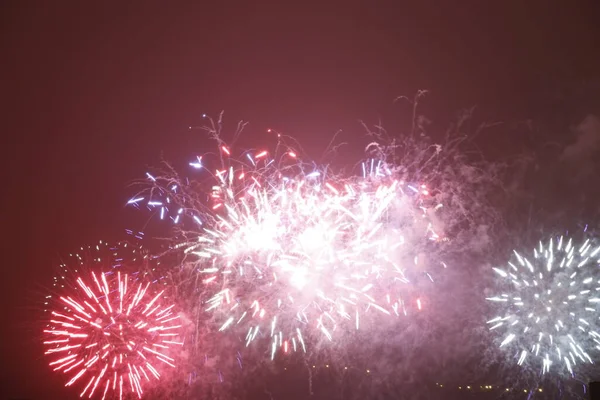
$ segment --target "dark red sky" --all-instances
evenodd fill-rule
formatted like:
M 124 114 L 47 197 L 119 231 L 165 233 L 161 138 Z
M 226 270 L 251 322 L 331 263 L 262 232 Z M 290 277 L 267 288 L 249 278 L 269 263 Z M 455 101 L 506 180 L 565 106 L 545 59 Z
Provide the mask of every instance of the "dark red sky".
M 493 8 L 487 1 L 361 2 L 209 2 L 178 2 L 167 8 L 164 2 L 111 3 L 95 7 L 86 2 L 15 1 L 3 3 L 0 43 L 2 54 L 3 133 L 4 184 L 3 230 L 7 238 L 2 286 L 4 332 L 2 338 L 2 380 L 11 397 L 51 398 L 46 392 L 59 381 L 45 370 L 38 353 L 32 307 L 37 295 L 36 284 L 45 284 L 60 253 L 102 238 L 121 238 L 123 229 L 137 222 L 123 206 L 128 196 L 127 183 L 143 174 L 146 165 L 155 165 L 162 150 L 168 158 L 179 159 L 202 149 L 203 142 L 186 127 L 199 123 L 202 112 L 214 115 L 223 109 L 231 126 L 241 118 L 251 122 L 247 133 L 266 141 L 264 131 L 270 126 L 297 136 L 310 149 L 321 149 L 336 129 L 344 128 L 350 141 L 360 130 L 357 119 L 373 120 L 398 114 L 403 109 L 391 102 L 399 95 L 413 95 L 418 88 L 433 91 L 427 103 L 434 120 L 465 106 L 478 104 L 491 115 L 524 115 L 555 88 L 600 78 L 598 13 L 593 1 L 510 1 Z

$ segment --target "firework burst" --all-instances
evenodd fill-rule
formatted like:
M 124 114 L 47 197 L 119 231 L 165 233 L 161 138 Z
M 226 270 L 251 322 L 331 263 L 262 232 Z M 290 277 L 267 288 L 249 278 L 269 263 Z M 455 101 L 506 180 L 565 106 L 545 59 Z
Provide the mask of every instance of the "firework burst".
M 300 162 L 295 149 L 280 144 L 274 155 L 265 150 L 243 152 L 240 158 L 233 157 L 231 148 L 221 142 L 218 151 L 218 168 L 211 168 L 208 156 L 197 157 L 189 165 L 212 179 L 208 184 L 178 178 L 174 172 L 167 176 L 147 174 L 151 189 L 131 199 L 129 204 L 155 211 L 161 219 L 171 219 L 186 238 L 175 245 L 192 259 L 206 297 L 206 310 L 215 314 L 221 331 L 236 329 L 247 346 L 258 338 L 268 338 L 270 358 L 278 352 L 306 351 L 305 332 L 316 331 L 330 341 L 351 329 L 359 329 L 366 314 L 377 313 L 384 316 L 404 316 L 423 307 L 417 284 L 421 281 L 433 282 L 426 255 L 428 246 L 441 239 L 429 217 L 442 205 L 435 203 L 424 183 L 405 181 L 396 167 L 382 160 L 370 159 L 361 164 L 361 176 L 342 178 L 312 164 Z
M 56 278 L 55 286 L 59 286 L 55 296 L 49 296 L 49 322 L 43 331 L 45 351 L 51 368 L 68 376 L 67 386 L 81 385 L 80 396 L 105 398 L 110 391 L 122 398 L 130 392 L 141 398 L 144 385 L 152 380 L 159 380 L 163 367 L 176 367 L 171 348 L 183 345 L 180 337 L 181 324 L 172 304 L 165 303 L 165 290 L 156 289 L 158 285 L 136 273 L 128 273 L 120 267 L 126 261 L 118 257 L 113 258 L 113 267 L 105 271 L 90 270 L 82 257 L 75 255 L 82 265 L 71 271 L 63 263 L 60 279 Z
M 574 244 L 571 238 L 561 236 L 553 238 L 534 249 L 531 258 L 514 251 L 513 258 L 505 269 L 493 268 L 510 289 L 505 292 L 486 299 L 499 308 L 499 314 L 487 322 L 490 330 L 503 332 L 498 340 L 499 346 L 514 355 L 515 362 L 523 367 L 542 374 L 553 372 L 566 375 L 574 375 L 575 367 L 582 367 L 593 363 L 593 357 L 600 348 L 600 329 L 598 322 L 598 311 L 600 283 L 598 269 L 600 246 L 595 247 L 593 240 L 587 239 L 581 244 Z

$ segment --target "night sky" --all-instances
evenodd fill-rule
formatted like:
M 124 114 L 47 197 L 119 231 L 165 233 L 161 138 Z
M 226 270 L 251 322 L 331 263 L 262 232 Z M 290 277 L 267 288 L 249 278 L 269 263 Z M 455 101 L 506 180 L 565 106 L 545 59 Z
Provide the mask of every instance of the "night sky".
M 224 109 L 226 123 L 233 129 L 240 119 L 249 121 L 246 136 L 262 145 L 273 143 L 265 130 L 274 128 L 299 138 L 309 152 L 319 156 L 333 133 L 342 128 L 345 142 L 364 134 L 358 122 L 399 121 L 410 119 L 410 109 L 393 101 L 400 95 L 412 96 L 419 88 L 432 91 L 423 105 L 430 118 L 443 124 L 456 110 L 476 104 L 489 119 L 526 118 L 559 111 L 539 108 L 563 89 L 600 81 L 600 57 L 599 12 L 593 1 L 509 1 L 496 8 L 483 1 L 294 2 L 174 2 L 167 7 L 165 2 L 114 2 L 94 7 L 89 2 L 17 1 L 3 3 L 1 17 L 3 169 L 2 220 L 4 239 L 2 286 L 2 368 L 0 397 L 42 399 L 61 398 L 62 378 L 51 374 L 40 354 L 38 301 L 61 255 L 100 239 L 123 240 L 125 228 L 141 229 L 144 219 L 124 206 L 131 193 L 127 185 L 161 159 L 183 160 L 204 150 L 208 142 L 188 126 L 201 124 L 201 114 L 216 115 Z

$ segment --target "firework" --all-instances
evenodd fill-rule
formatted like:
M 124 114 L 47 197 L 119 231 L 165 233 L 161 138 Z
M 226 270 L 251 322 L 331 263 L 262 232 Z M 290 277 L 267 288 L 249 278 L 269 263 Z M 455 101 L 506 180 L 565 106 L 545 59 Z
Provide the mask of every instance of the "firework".
M 576 367 L 582 367 L 593 363 L 593 355 L 600 347 L 600 328 L 598 324 L 598 310 L 600 283 L 597 271 L 600 260 L 596 259 L 600 251 L 600 246 L 594 247 L 593 240 L 587 239 L 581 244 L 574 244 L 571 238 L 561 236 L 552 238 L 534 249 L 532 258 L 514 251 L 512 259 L 504 269 L 498 268 L 493 269 L 511 289 L 487 299 L 500 309 L 499 314 L 487 322 L 490 330 L 503 332 L 498 341 L 500 347 L 513 354 L 517 364 L 542 374 L 553 372 L 572 376 Z
M 131 392 L 141 398 L 146 382 L 160 379 L 162 368 L 175 366 L 171 348 L 183 345 L 180 336 L 181 324 L 172 304 L 164 303 L 165 291 L 156 288 L 157 284 L 137 273 L 128 273 L 121 267 L 125 260 L 118 255 L 103 261 L 99 258 L 94 258 L 94 262 L 112 266 L 104 271 L 94 271 L 86 263 L 85 257 L 75 255 L 79 265 L 71 269 L 63 263 L 60 277 L 55 278 L 56 295 L 48 296 L 49 321 L 43 332 L 46 351 L 51 369 L 64 373 L 69 379 L 65 386 L 81 385 L 80 396 L 105 398 L 111 390 L 121 398 Z M 94 250 L 99 251 L 111 248 L 101 242 Z M 133 255 L 138 249 L 129 247 Z
M 442 205 L 434 203 L 426 184 L 405 181 L 396 167 L 382 160 L 370 159 L 361 164 L 360 176 L 344 178 L 329 173 L 327 168 L 301 162 L 295 149 L 280 144 L 274 155 L 265 150 L 243 152 L 239 158 L 233 157 L 231 148 L 220 141 L 216 169 L 210 167 L 209 156 L 198 156 L 188 164 L 209 180 L 207 184 L 195 179 L 179 179 L 174 172 L 165 177 L 146 174 L 152 188 L 129 200 L 129 204 L 155 211 L 161 219 L 170 219 L 186 237 L 175 246 L 192 258 L 206 297 L 206 310 L 215 313 L 221 331 L 237 328 L 247 346 L 258 338 L 268 338 L 271 359 L 279 351 L 306 351 L 305 332 L 317 331 L 329 340 L 351 329 L 360 329 L 365 314 L 374 312 L 386 316 L 402 316 L 423 306 L 417 290 L 419 280 L 433 282 L 426 256 L 428 244 L 441 239 L 429 217 Z

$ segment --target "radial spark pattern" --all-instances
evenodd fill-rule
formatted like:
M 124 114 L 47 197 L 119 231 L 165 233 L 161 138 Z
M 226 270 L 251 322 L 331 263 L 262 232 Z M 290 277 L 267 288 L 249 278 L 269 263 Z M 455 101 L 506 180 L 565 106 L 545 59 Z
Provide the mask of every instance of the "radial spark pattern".
M 231 158 L 231 150 L 223 144 L 220 149 L 221 166 L 212 175 L 204 157 L 199 157 L 189 164 L 195 169 L 207 171 L 214 179 L 205 193 L 198 181 L 180 180 L 174 175 L 156 177 L 148 173 L 148 179 L 153 183 L 151 191 L 131 199 L 128 203 L 158 211 L 160 219 L 169 218 L 182 229 L 187 239 L 177 244 L 193 259 L 209 300 L 205 310 L 215 313 L 220 322 L 220 330 L 237 329 L 247 346 L 257 338 L 269 338 L 271 359 L 279 349 L 284 352 L 307 349 L 303 332 L 316 330 L 330 340 L 347 330 L 361 327 L 364 313 L 375 312 L 387 316 L 401 316 L 423 307 L 415 284 L 420 280 L 433 281 L 426 258 L 427 246 L 440 239 L 429 217 L 440 205 L 435 204 L 425 184 L 405 182 L 389 164 L 373 159 L 361 164 L 362 176 L 343 178 L 326 174 L 326 169 L 299 162 L 295 151 L 288 149 L 278 156 L 271 157 L 267 151 L 245 152 L 239 160 Z
M 122 398 L 130 392 L 141 398 L 145 382 L 160 379 L 162 368 L 176 366 L 172 348 L 181 346 L 179 315 L 174 311 L 174 306 L 164 302 L 164 290 L 156 290 L 158 285 L 140 277 L 137 273 L 129 274 L 113 269 L 108 272 L 86 272 L 69 271 L 63 266 L 56 295 L 48 296 L 47 305 L 50 319 L 43 332 L 45 351 L 52 369 L 64 373 L 69 379 L 65 386 L 81 386 L 80 396 L 106 398 L 111 392 Z
M 600 348 L 600 333 L 598 307 L 600 300 L 600 283 L 598 269 L 600 247 L 595 247 L 590 239 L 579 245 L 574 244 L 572 239 L 561 236 L 540 244 L 529 258 L 514 251 L 514 256 L 505 269 L 493 268 L 510 288 L 505 292 L 487 299 L 500 309 L 499 314 L 487 322 L 490 330 L 502 332 L 499 342 L 500 347 L 513 354 L 517 364 L 541 373 L 553 372 L 574 375 L 575 367 L 593 363 L 593 357 Z

